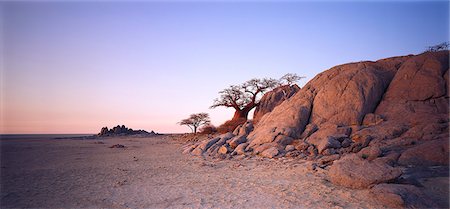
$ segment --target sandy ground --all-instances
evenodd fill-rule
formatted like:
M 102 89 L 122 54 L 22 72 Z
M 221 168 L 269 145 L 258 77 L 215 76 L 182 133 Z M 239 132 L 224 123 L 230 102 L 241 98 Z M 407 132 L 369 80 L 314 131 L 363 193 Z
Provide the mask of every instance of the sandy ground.
M 1 208 L 23 207 L 66 208 L 231 208 L 383 208 L 370 198 L 367 190 L 352 190 L 335 186 L 326 180 L 325 169 L 314 172 L 308 169 L 308 162 L 285 159 L 272 160 L 255 157 L 245 159 L 213 160 L 181 154 L 181 143 L 172 140 L 172 136 L 158 136 L 149 138 L 109 138 L 101 140 L 3 140 L 1 144 Z M 115 144 L 123 144 L 127 148 L 108 148 Z

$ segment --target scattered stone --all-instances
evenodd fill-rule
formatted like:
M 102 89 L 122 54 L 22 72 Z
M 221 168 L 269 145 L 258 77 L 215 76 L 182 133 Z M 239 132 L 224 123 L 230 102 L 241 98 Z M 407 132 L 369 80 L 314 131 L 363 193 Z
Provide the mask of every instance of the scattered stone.
M 332 137 L 327 137 L 327 139 L 326 140 L 322 140 L 320 144 L 319 144 L 317 148 L 319 153 L 321 153 L 325 150 L 331 148 L 339 148 L 341 147 L 341 143 Z
M 247 139 L 245 135 L 241 136 L 237 136 L 231 139 L 229 143 L 230 147 L 233 149 L 237 147 L 238 145 L 247 141 Z
M 270 147 L 272 148 L 269 148 L 265 150 L 261 153 L 261 156 L 268 158 L 273 158 L 279 154 L 279 150 L 275 147 Z
M 219 154 L 226 154 L 230 152 L 231 150 L 229 147 L 224 145 L 225 146 L 221 146 L 218 151 Z
M 285 151 L 288 152 L 296 150 L 294 149 L 296 148 L 292 145 L 288 145 L 285 147 Z
M 298 142 L 294 144 L 296 150 L 303 151 L 303 150 L 307 150 L 310 145 L 306 142 L 302 140 L 298 141 Z
M 267 149 L 268 149 L 272 147 L 276 147 L 278 145 L 275 143 L 265 143 L 267 144 L 263 144 L 257 147 L 253 150 L 254 154 L 256 154 L 256 155 L 261 153 Z
M 126 146 L 121 144 L 116 144 L 109 147 L 110 148 L 126 148 Z
M 245 149 L 248 145 L 248 143 L 241 143 L 243 144 L 239 144 L 235 149 L 233 153 L 239 155 L 245 154 Z

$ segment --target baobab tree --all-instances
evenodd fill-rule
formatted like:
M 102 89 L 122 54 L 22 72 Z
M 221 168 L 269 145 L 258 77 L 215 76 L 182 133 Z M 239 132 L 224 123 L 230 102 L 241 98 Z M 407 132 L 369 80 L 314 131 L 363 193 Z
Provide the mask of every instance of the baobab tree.
M 234 128 L 238 125 L 246 121 L 248 117 L 248 113 L 254 108 L 259 105 L 260 96 L 266 92 L 271 90 L 281 85 L 290 85 L 303 78 L 295 74 L 287 74 L 278 80 L 270 78 L 258 79 L 252 79 L 243 83 L 239 85 L 233 85 L 219 92 L 220 98 L 215 99 L 213 104 L 210 108 L 215 108 L 221 106 L 230 108 L 234 108 L 235 112 L 232 120 L 228 121 L 221 126 L 227 126 L 228 131 Z
M 219 92 L 220 98 L 214 100 L 214 102 L 211 108 L 215 108 L 221 106 L 234 108 L 235 112 L 232 120 L 247 119 L 249 113 L 252 109 L 258 105 L 259 101 L 259 95 L 267 91 L 272 89 L 278 85 L 279 81 L 274 79 L 268 78 L 262 79 L 252 79 L 247 81 L 240 85 L 233 85 Z
M 195 135 L 196 132 L 197 134 L 197 129 L 202 126 L 210 124 L 210 119 L 208 113 L 199 113 L 195 114 L 191 114 L 189 118 L 184 119 L 177 123 L 180 125 L 185 125 L 189 127 Z

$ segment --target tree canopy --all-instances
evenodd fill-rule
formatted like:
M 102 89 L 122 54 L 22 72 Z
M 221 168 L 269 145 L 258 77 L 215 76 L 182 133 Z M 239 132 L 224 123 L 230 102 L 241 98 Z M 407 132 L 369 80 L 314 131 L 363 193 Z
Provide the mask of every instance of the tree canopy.
M 213 108 L 221 106 L 234 108 L 236 111 L 233 119 L 243 118 L 246 119 L 250 110 L 257 106 L 259 103 L 259 96 L 264 93 L 282 85 L 290 85 L 294 83 L 302 78 L 304 78 L 292 73 L 288 73 L 281 78 L 277 80 L 272 78 L 254 79 L 249 80 L 239 85 L 233 85 L 219 92 L 220 96 L 219 98 L 215 99 L 213 105 L 210 107 Z

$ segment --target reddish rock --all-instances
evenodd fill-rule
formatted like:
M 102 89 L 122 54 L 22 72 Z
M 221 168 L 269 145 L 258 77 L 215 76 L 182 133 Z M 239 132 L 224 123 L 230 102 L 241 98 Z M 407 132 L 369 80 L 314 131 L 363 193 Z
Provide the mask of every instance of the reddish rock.
M 281 135 L 280 135 L 276 137 L 274 141 L 276 143 L 282 146 L 285 146 L 292 143 L 294 139 L 292 137 Z
M 305 129 L 300 137 L 302 139 L 304 139 L 310 136 L 318 130 L 318 128 L 316 124 L 308 124 L 305 128 Z
M 263 115 L 272 111 L 273 109 L 284 101 L 288 99 L 301 89 L 295 84 L 290 86 L 289 85 L 285 85 L 280 87 L 278 87 L 269 92 L 265 93 L 261 99 L 259 104 L 256 108 L 254 113 L 253 120 L 255 124 L 259 122 Z
M 235 149 L 233 152 L 233 154 L 242 155 L 240 154 L 245 154 L 245 149 L 248 145 L 248 143 L 241 143 L 243 144 L 239 144 Z
M 306 142 L 301 140 L 299 141 L 294 142 L 294 144 L 293 144 L 296 150 L 303 151 L 303 150 L 307 150 L 310 145 L 311 144 L 309 144 Z
M 319 130 L 315 132 L 309 137 L 306 140 L 308 143 L 313 144 L 318 148 L 319 152 L 319 153 L 323 151 L 326 145 L 330 141 L 338 141 L 335 139 L 343 139 L 347 137 L 351 132 L 351 128 L 347 127 L 340 127 L 335 124 L 331 124 L 327 123 L 328 124 L 323 124 L 319 129 Z M 337 147 L 337 143 L 333 143 L 335 144 L 330 147 L 335 148 L 340 148 L 340 143 Z
M 358 153 L 360 157 L 368 160 L 371 161 L 377 158 L 382 155 L 382 150 L 379 148 L 374 146 L 372 147 L 368 147 L 364 148 Z
M 403 152 L 397 162 L 401 165 L 429 166 L 440 165 L 449 165 L 449 143 L 448 139 L 442 139 L 440 140 L 429 141 L 411 148 L 410 148 Z
M 374 161 L 370 162 L 362 158 L 355 154 L 348 154 L 339 160 L 335 161 L 331 167 L 329 173 L 330 181 L 335 184 L 340 185 L 351 188 L 360 189 L 367 188 L 372 185 L 387 182 L 395 179 L 402 174 L 401 169 L 392 167 L 380 161 Z
M 372 197 L 381 203 L 390 208 L 437 208 L 438 206 L 425 194 L 420 189 L 415 186 L 411 185 L 391 184 L 380 184 L 374 186 L 371 190 Z
M 384 118 L 383 120 L 382 116 L 375 114 L 371 113 L 369 113 L 365 115 L 363 120 L 362 125 L 363 125 L 367 126 L 376 125 L 384 121 Z
M 229 143 L 229 144 L 232 149 L 236 148 L 239 144 L 246 142 L 247 140 L 247 139 L 245 135 L 243 136 L 237 136 L 231 139 Z
M 224 145 L 225 146 L 221 146 L 218 151 L 219 154 L 226 154 L 230 152 L 231 150 L 229 147 Z
M 339 148 L 341 147 L 341 143 L 333 138 L 334 137 L 327 137 L 326 139 L 321 141 L 318 145 L 317 148 L 319 153 L 321 153 L 325 150 L 331 148 Z
M 261 156 L 268 158 L 272 158 L 278 155 L 279 154 L 279 150 L 275 147 L 270 147 L 272 148 L 269 148 L 265 150 L 261 153 Z
M 285 151 L 288 152 L 296 150 L 294 149 L 296 148 L 292 145 L 288 145 L 285 147 Z

